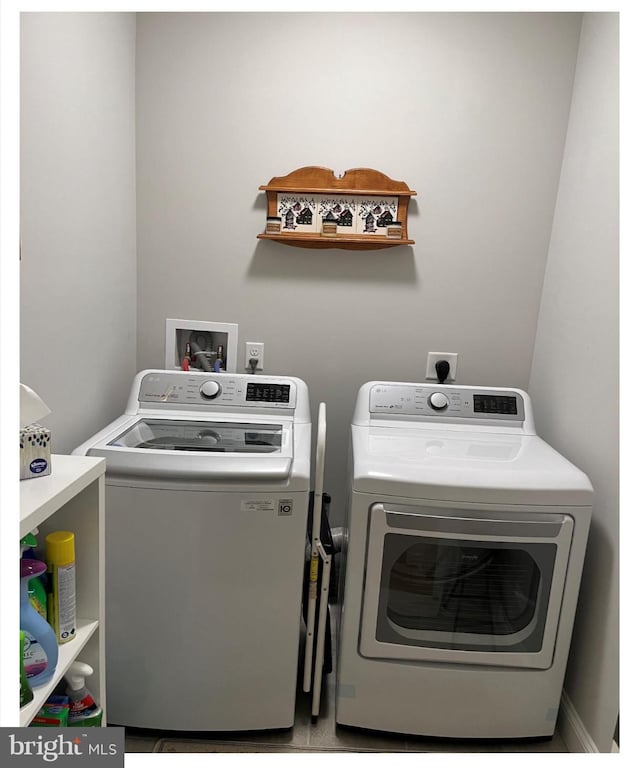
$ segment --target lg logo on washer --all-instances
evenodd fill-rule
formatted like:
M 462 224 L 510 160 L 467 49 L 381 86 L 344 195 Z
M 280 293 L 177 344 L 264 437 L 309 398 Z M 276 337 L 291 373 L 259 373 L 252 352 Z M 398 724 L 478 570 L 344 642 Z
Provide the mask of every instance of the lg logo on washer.
M 291 516 L 293 512 L 293 499 L 283 499 L 279 500 L 278 513 L 279 516 Z
M 272 499 L 251 499 L 251 500 L 241 500 L 241 511 L 246 512 L 276 512 L 276 501 Z M 278 516 L 291 516 L 293 513 L 294 500 L 290 498 L 286 499 L 279 499 L 277 503 L 277 512 Z

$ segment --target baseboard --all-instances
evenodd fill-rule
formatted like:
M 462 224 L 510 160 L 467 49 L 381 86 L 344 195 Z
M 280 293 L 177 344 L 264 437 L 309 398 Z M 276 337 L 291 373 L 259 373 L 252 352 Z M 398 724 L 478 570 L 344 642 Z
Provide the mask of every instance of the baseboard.
M 558 720 L 558 730 L 567 748 L 569 753 L 598 753 L 599 751 L 595 743 L 584 725 L 571 701 L 565 691 L 562 691 Z

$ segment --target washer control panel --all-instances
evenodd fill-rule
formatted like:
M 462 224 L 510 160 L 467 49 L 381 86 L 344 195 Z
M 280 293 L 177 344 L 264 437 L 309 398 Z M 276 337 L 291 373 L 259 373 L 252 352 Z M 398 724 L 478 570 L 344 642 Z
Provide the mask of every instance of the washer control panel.
M 145 374 L 140 383 L 138 401 L 142 403 L 168 404 L 172 406 L 189 405 L 206 405 L 284 409 L 294 409 L 296 402 L 296 389 L 294 381 L 284 379 L 266 378 L 250 375 L 217 374 L 205 375 L 191 375 L 187 373 L 160 372 Z
M 501 420 L 522 422 L 525 418 L 523 397 L 517 392 L 505 390 L 494 390 L 487 388 L 458 388 L 447 385 L 430 385 L 376 384 L 371 388 L 369 408 L 370 414 L 383 414 L 401 417 L 423 416 L 448 419 L 455 418 L 481 420 Z

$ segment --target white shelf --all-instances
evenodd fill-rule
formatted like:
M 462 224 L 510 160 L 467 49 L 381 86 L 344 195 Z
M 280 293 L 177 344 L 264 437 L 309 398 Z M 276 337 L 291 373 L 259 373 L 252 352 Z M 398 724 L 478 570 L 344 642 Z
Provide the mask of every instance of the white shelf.
M 106 463 L 102 458 L 53 454 L 51 458 L 51 475 L 20 481 L 20 538 L 24 537 L 27 533 L 37 527 L 46 519 L 74 497 L 104 472 Z
M 90 621 L 77 619 L 76 638 L 68 643 L 58 646 L 59 655 L 58 661 L 54 675 L 50 681 L 44 685 L 33 688 L 34 698 L 26 705 L 20 709 L 20 726 L 27 726 L 43 705 L 88 641 L 100 625 L 98 621 Z
M 76 555 L 76 637 L 71 641 L 58 646 L 59 657 L 53 677 L 47 684 L 33 689 L 34 699 L 19 711 L 20 726 L 28 726 L 69 668 L 74 659 L 81 658 L 93 667 L 94 671 L 87 685 L 106 714 L 106 706 L 104 604 L 105 595 L 104 520 L 105 476 L 106 463 L 103 458 L 54 454 L 51 458 L 51 475 L 20 481 L 20 537 L 38 527 L 38 553 L 42 560 L 46 534 L 56 530 L 74 531 Z

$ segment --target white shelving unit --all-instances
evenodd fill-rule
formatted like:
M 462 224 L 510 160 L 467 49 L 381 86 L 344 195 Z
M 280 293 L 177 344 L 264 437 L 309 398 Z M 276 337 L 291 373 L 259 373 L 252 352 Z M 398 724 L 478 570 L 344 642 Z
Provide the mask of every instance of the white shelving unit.
M 24 480 L 20 484 L 20 537 L 37 527 L 39 547 L 43 549 L 45 536 L 53 530 L 69 530 L 75 533 L 76 559 L 76 600 L 77 632 L 74 640 L 59 646 L 59 658 L 53 678 L 47 684 L 33 688 L 34 699 L 20 710 L 20 726 L 27 726 L 60 681 L 73 661 L 78 658 L 91 665 L 95 671 L 86 684 L 106 714 L 104 615 L 105 558 L 104 554 L 105 460 L 101 458 L 60 455 L 51 456 L 52 471 L 49 476 Z M 103 714 L 103 725 L 107 715 Z

